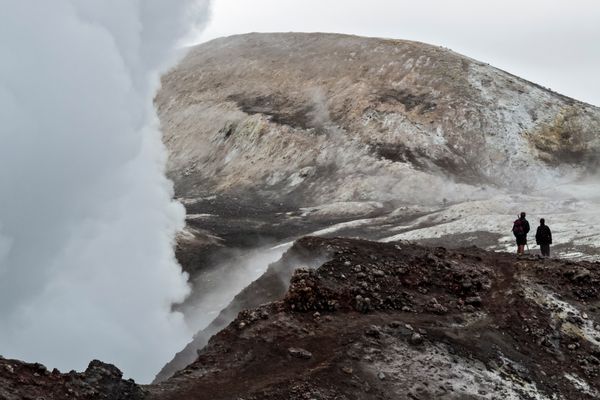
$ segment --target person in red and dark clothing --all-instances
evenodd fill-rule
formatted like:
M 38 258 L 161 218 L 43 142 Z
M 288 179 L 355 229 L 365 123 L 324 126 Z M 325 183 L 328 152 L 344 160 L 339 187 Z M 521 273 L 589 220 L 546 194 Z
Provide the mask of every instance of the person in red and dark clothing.
M 530 230 L 530 226 L 528 221 L 526 219 L 526 213 L 522 212 L 517 220 L 513 223 L 513 227 L 512 231 L 516 239 L 517 245 L 518 246 L 517 250 L 517 254 L 524 254 L 525 245 L 527 244 L 527 235 Z
M 540 225 L 537 229 L 536 236 L 536 242 L 540 247 L 542 256 L 546 257 L 550 257 L 550 244 L 552 244 L 552 234 L 550 229 L 545 223 L 545 219 L 541 218 L 540 221 Z

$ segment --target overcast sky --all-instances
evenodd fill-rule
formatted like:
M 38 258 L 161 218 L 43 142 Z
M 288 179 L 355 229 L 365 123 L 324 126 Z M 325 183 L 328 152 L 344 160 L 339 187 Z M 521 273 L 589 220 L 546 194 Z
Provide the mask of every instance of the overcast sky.
M 417 0 L 213 0 L 212 21 L 198 40 L 203 41 L 222 36 L 247 32 L 304 31 L 341 32 L 361 35 L 415 40 L 444 46 L 463 54 L 488 63 L 572 97 L 600 106 L 600 1 L 594 0 Z

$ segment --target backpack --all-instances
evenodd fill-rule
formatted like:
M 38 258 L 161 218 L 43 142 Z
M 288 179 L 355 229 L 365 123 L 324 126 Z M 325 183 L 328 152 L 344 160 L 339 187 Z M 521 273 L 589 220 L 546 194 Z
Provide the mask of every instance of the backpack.
M 521 219 L 518 219 L 514 222 L 512 231 L 515 236 L 520 235 L 525 235 L 525 230 L 523 222 Z

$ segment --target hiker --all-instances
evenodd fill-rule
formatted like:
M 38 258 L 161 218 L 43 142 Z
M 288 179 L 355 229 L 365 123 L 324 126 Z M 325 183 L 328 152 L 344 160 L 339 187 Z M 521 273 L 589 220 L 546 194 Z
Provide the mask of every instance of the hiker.
M 541 218 L 540 221 L 540 225 L 537 229 L 536 236 L 536 242 L 540 247 L 542 256 L 546 257 L 550 257 L 550 244 L 552 244 L 552 236 L 550 228 L 545 224 L 545 219 Z
M 517 245 L 517 254 L 524 254 L 525 245 L 527 244 L 527 235 L 530 230 L 530 226 L 528 221 L 526 219 L 526 213 L 521 211 L 520 217 L 513 223 L 513 227 L 512 231 L 516 239 Z

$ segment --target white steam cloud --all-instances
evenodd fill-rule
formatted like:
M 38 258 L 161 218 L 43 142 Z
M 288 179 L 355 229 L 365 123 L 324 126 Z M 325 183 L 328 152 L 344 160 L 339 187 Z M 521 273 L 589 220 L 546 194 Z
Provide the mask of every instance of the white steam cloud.
M 57 0 L 49 1 L 15 0 L 3 2 L 0 17 L 0 350 L 0 355 L 39 362 L 65 370 L 83 368 L 95 357 L 118 365 L 128 376 L 146 382 L 188 341 L 190 334 L 180 314 L 171 312 L 171 303 L 181 301 L 188 293 L 187 279 L 176 262 L 172 246 L 175 233 L 184 225 L 184 209 L 172 199 L 172 185 L 164 176 L 165 154 L 152 101 L 162 72 L 174 62 L 178 44 L 192 30 L 203 24 L 209 1 L 177 0 Z

